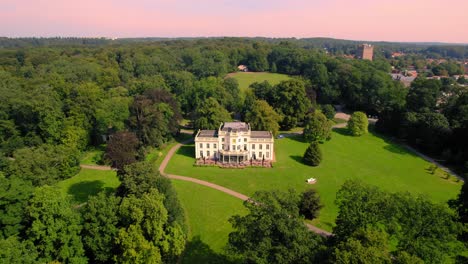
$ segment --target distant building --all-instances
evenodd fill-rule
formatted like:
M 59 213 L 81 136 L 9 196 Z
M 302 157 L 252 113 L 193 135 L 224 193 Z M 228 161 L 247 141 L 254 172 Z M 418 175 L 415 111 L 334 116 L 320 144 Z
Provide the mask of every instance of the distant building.
M 359 45 L 358 48 L 356 56 L 357 58 L 362 59 L 372 60 L 373 58 L 373 51 L 374 47 L 372 45 L 368 44 L 361 44 L 363 45 Z
M 245 65 L 239 65 L 238 68 L 239 71 L 248 72 L 248 67 Z
M 272 161 L 274 156 L 274 137 L 270 131 L 252 131 L 250 125 L 244 122 L 227 122 L 221 124 L 218 130 L 199 130 L 195 137 L 195 159 L 215 160 L 221 163 L 239 163 L 258 160 Z

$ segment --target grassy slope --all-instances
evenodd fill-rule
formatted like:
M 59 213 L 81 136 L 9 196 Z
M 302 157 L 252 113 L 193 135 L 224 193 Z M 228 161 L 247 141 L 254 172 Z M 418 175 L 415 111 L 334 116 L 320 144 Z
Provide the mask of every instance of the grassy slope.
M 115 190 L 120 183 L 115 171 L 106 171 L 86 169 L 82 169 L 79 173 L 73 177 L 57 183 L 57 185 L 61 190 L 64 196 L 71 195 L 73 199 L 76 203 L 82 203 L 87 201 L 88 196 L 98 194 L 101 190 L 105 190 L 110 192 Z
M 193 145 L 182 147 L 171 160 L 166 171 L 175 174 L 194 177 L 216 183 L 251 196 L 256 190 L 269 189 L 284 189 L 293 188 L 300 191 L 313 187 L 304 183 L 306 178 L 313 177 L 318 179 L 317 184 L 313 185 L 318 191 L 325 206 L 316 224 L 320 227 L 331 231 L 338 210 L 334 202 L 336 193 L 345 180 L 351 178 L 357 178 L 390 191 L 406 191 L 418 194 L 425 194 L 435 201 L 444 202 L 456 196 L 462 183 L 457 183 L 452 180 L 447 180 L 438 175 L 431 175 L 426 170 L 430 164 L 400 146 L 387 142 L 382 138 L 369 134 L 359 138 L 343 135 L 342 130 L 334 131 L 332 140 L 322 145 L 322 149 L 324 158 L 320 166 L 313 168 L 302 164 L 300 160 L 308 144 L 303 142 L 298 139 L 288 138 L 277 140 L 275 148 L 277 161 L 273 169 L 246 169 L 242 170 L 193 167 Z
M 187 223 L 190 229 L 190 234 L 189 241 L 186 252 L 184 254 L 183 263 L 210 263 L 218 262 L 222 257 L 223 248 L 227 242 L 228 234 L 233 230 L 228 220 L 233 214 L 242 214 L 246 213 L 246 209 L 242 206 L 242 201 L 216 190 L 203 186 L 194 183 L 174 180 L 173 184 L 177 191 L 180 200 L 184 208 L 186 215 Z
M 291 78 L 287 75 L 274 73 L 262 72 L 239 72 L 235 73 L 232 73 L 227 76 L 234 78 L 239 82 L 239 87 L 242 92 L 246 91 L 249 87 L 249 85 L 255 82 L 259 82 L 268 81 L 270 84 L 275 85 L 284 80 L 287 80 Z

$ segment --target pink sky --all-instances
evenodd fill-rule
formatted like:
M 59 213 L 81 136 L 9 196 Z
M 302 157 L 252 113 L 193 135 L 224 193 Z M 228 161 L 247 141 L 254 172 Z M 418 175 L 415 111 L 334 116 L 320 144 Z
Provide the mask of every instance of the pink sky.
M 277 37 L 326 37 L 362 40 L 407 41 L 434 41 L 468 43 L 468 0 L 447 0 L 443 1 L 425 0 L 394 0 L 390 1 L 368 0 L 229 0 L 69 0 L 0 0 L 0 36 L 15 37 L 37 37 L 66 36 L 89 37 L 183 37 L 206 36 L 254 36 Z

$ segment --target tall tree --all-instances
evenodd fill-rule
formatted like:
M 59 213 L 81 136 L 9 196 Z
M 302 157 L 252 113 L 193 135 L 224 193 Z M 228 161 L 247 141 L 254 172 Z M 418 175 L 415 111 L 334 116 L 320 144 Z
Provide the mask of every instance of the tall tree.
M 112 195 L 108 195 L 104 192 L 100 192 L 97 196 L 91 196 L 82 209 L 83 223 L 83 227 L 81 235 L 87 257 L 91 263 L 108 263 L 112 261 L 114 249 L 114 239 L 117 235 L 120 218 L 118 214 L 118 210 L 121 199 L 118 197 Z
M 177 102 L 171 93 L 165 90 L 157 89 L 152 89 L 147 91 L 142 95 L 136 97 L 131 107 L 131 116 L 129 120 L 130 126 L 136 133 L 138 137 L 143 144 L 158 147 L 169 140 L 174 135 L 178 132 L 178 124 L 181 118 L 180 110 Z
M 311 107 L 311 103 L 306 95 L 304 82 L 299 80 L 294 79 L 292 80 L 282 81 L 275 87 L 276 91 L 276 101 L 274 106 L 277 110 L 279 114 L 283 115 L 284 118 L 280 124 L 283 129 L 289 129 L 297 126 L 299 122 L 303 121 L 307 113 Z
M 113 260 L 119 263 L 156 263 L 173 261 L 183 252 L 185 245 L 185 236 L 179 225 L 167 225 L 168 218 L 167 211 L 163 204 L 163 196 L 154 189 L 150 189 L 149 192 L 145 193 L 139 198 L 132 195 L 128 197 L 123 198 L 119 211 L 122 219 L 122 226 L 119 230 L 115 239 L 117 249 Z
M 228 113 L 226 109 L 221 106 L 215 98 L 210 97 L 195 112 L 194 129 L 217 129 L 221 123 L 231 120 L 230 114 Z
M 137 155 L 137 151 L 139 144 L 138 139 L 134 133 L 126 131 L 120 131 L 111 136 L 106 148 L 106 158 L 110 159 L 113 167 L 121 171 L 125 166 L 136 162 Z
M 307 116 L 304 125 L 303 138 L 308 142 L 312 142 L 317 141 L 322 143 L 327 140 L 331 140 L 332 121 L 328 120 L 326 116 L 320 112 L 316 111 L 316 112 Z
M 278 133 L 279 129 L 279 124 L 277 123 L 281 121 L 281 116 L 275 112 L 275 111 L 266 101 L 260 100 L 256 100 L 249 111 L 246 113 L 245 120 L 247 122 L 251 125 L 253 129 L 258 130 L 262 130 L 271 131 L 275 137 Z
M 235 230 L 229 236 L 229 242 L 228 247 L 230 251 L 241 256 L 246 263 L 310 263 L 314 262 L 315 254 L 319 251 L 321 240 L 318 236 L 313 233 L 308 231 L 299 215 L 298 202 L 298 197 L 296 193 L 292 191 L 283 193 L 276 191 L 271 192 L 256 192 L 249 200 L 244 202 L 244 206 L 248 209 L 249 213 L 244 216 L 235 215 L 230 220 Z
M 15 235 L 19 235 L 24 229 L 24 225 L 23 220 L 24 216 L 24 210 L 27 203 L 32 194 L 33 190 L 31 182 L 22 180 L 14 176 L 9 178 L 4 177 L 0 172 L 0 239 Z
M 83 245 L 81 241 L 80 234 L 81 229 L 79 213 L 72 209 L 69 199 L 64 199 L 60 191 L 54 187 L 44 186 L 36 189 L 26 209 L 26 216 L 25 220 L 27 228 L 26 231 L 27 240 L 32 242 L 35 246 L 38 252 L 40 262 L 46 262 L 57 261 L 71 263 L 87 263 L 87 259 L 84 255 Z
M 32 148 L 26 148 L 20 149 L 14 152 L 14 161 L 12 161 L 9 169 L 9 173 L 27 181 L 31 181 L 35 187 L 47 184 L 53 184 L 60 180 L 61 180 L 71 177 L 79 172 L 79 155 L 78 151 L 74 149 L 70 149 L 63 145 L 41 145 L 40 147 Z

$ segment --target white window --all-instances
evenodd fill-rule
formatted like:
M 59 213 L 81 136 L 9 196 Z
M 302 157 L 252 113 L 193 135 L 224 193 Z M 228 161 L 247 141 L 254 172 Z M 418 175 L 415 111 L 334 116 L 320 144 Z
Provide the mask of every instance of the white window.
M 240 150 L 240 147 L 242 146 L 238 145 L 237 146 L 237 150 Z
M 263 158 L 262 153 L 263 152 L 259 152 L 259 158 Z
M 259 144 L 259 149 L 261 150 L 263 145 L 261 144 Z
M 213 148 L 217 149 L 215 148 L 217 148 L 217 144 L 214 143 L 213 146 Z
M 210 157 L 210 151 L 207 151 L 207 157 Z
M 266 152 L 266 158 L 269 158 L 269 152 Z
M 252 148 L 254 151 L 255 148 L 255 144 L 252 144 Z
M 203 157 L 203 151 L 200 151 L 200 156 Z
M 235 145 L 232 145 L 232 149 L 233 151 L 236 150 Z
M 208 142 L 206 145 L 207 148 L 210 148 L 210 144 Z
M 269 150 L 269 146 L 271 145 L 267 144 L 266 145 L 266 149 Z
M 244 142 L 247 142 L 247 138 L 244 138 Z
M 247 144 L 244 144 L 244 150 L 247 150 Z
M 225 145 L 223 143 L 222 146 L 222 150 L 224 150 Z
M 221 138 L 221 141 L 224 142 L 225 140 L 225 138 Z
M 200 148 L 203 148 L 203 143 L 198 144 L 200 145 Z

